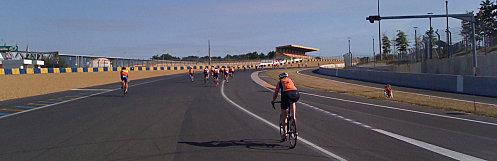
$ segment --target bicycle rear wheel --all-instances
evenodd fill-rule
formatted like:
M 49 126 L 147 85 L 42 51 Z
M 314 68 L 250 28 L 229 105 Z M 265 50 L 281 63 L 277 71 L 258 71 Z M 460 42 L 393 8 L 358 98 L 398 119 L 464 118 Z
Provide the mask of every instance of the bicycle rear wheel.
M 298 137 L 296 124 L 294 119 L 293 118 L 289 118 L 288 121 L 288 137 L 290 144 L 290 148 L 295 148 L 295 146 L 296 146 Z

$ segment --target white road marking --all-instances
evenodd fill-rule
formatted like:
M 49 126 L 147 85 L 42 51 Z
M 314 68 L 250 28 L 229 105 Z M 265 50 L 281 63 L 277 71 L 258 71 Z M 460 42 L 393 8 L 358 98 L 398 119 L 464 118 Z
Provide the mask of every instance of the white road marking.
M 391 137 L 408 143 L 417 146 L 445 156 L 449 157 L 453 159 L 464 161 L 484 161 L 484 159 L 479 158 L 464 154 L 441 147 L 434 145 L 421 141 L 406 137 L 380 129 L 370 129 L 377 132 Z
M 113 90 L 115 89 L 70 89 L 73 91 L 106 91 Z
M 121 89 L 119 88 L 115 88 L 117 89 L 113 89 L 97 93 L 91 94 L 92 95 L 83 96 L 67 100 L 51 104 L 34 108 L 31 109 L 18 112 L 9 114 L 7 115 L 0 116 L 0 119 L 6 118 L 12 116 L 18 115 L 24 113 L 33 111 L 49 107 L 61 104 L 78 100 L 94 96 L 110 92 L 115 91 Z M 175 77 L 167 77 L 169 78 L 155 80 L 151 81 L 144 82 L 136 84 L 130 85 L 130 87 L 137 86 L 145 84 L 147 84 L 159 81 L 166 80 L 172 78 L 177 78 Z M 55 99 L 48 99 L 51 100 L 57 100 Z
M 223 81 L 221 85 L 221 93 L 223 97 L 226 101 L 230 103 L 242 111 L 259 120 L 265 123 L 271 127 L 276 130 L 280 130 L 278 126 L 263 118 L 253 113 L 248 110 L 237 104 L 227 97 L 224 91 L 224 87 L 225 81 Z M 319 151 L 325 154 L 329 157 L 342 161 L 346 161 L 347 160 L 343 158 L 331 152 L 330 152 L 323 148 L 301 137 L 298 137 L 298 140 Z
M 387 106 L 361 102 L 343 99 L 325 96 L 303 92 L 300 93 L 302 94 L 329 99 L 346 102 L 364 105 L 378 107 L 396 110 L 414 113 L 422 114 L 427 115 L 440 117 L 453 119 L 471 122 L 485 124 L 490 125 L 497 126 L 497 123 L 494 123 L 476 120 L 469 119 L 456 117 L 438 114 L 431 113 L 419 111 L 412 110 L 399 108 Z
M 403 136 L 390 132 L 381 129 L 377 129 L 370 126 L 345 117 L 339 115 L 319 108 L 308 104 L 303 102 L 297 102 L 303 105 L 307 106 L 315 110 L 323 113 L 349 122 L 379 133 L 388 136 L 405 142 L 430 151 L 449 157 L 457 160 L 472 161 L 481 161 L 485 160 L 472 156 L 458 152 L 448 149 L 435 145 Z M 259 77 L 259 80 L 255 79 L 254 81 L 258 84 L 269 90 L 271 90 L 262 84 L 265 84 L 257 81 L 262 81 Z M 259 72 L 254 72 L 251 76 L 255 75 L 257 78 Z M 361 103 L 363 102 L 351 101 L 353 103 Z M 351 100 L 347 100 L 348 103 Z M 374 105 L 373 103 L 369 105 Z M 322 96 L 325 97 L 327 96 Z M 370 103 L 365 103 L 368 104 Z M 377 105 L 380 106 L 382 105 Z M 475 121 L 477 120 L 472 120 Z M 266 83 L 267 86 L 267 82 Z
M 473 103 L 485 105 L 493 106 L 497 108 L 497 105 L 495 104 L 480 102 L 466 100 L 451 98 L 438 96 L 422 94 L 418 93 L 409 92 L 397 90 L 396 92 L 403 93 L 413 94 L 416 95 L 428 97 L 437 98 L 450 100 L 464 102 L 469 103 Z M 301 75 L 315 78 L 324 79 L 334 82 L 344 84 L 352 85 L 362 87 L 370 88 L 375 89 L 382 90 L 384 89 L 380 88 L 368 86 L 357 84 L 345 82 L 334 80 L 328 79 L 310 75 L 299 73 L 303 70 L 300 70 L 296 72 L 297 74 Z M 305 68 L 304 70 L 306 70 Z
M 477 123 L 489 125 L 497 126 L 497 123 L 482 121 L 470 119 L 456 117 L 432 113 L 413 110 L 399 108 L 375 104 L 356 101 L 325 96 L 309 93 L 304 92 L 300 92 L 301 94 L 318 97 L 335 100 L 339 101 L 352 103 L 370 106 L 377 107 L 385 108 L 395 110 L 420 114 L 433 116 L 452 119 Z M 262 71 L 258 71 L 253 73 L 252 74 L 251 76 L 253 81 L 267 89 L 271 88 L 275 87 L 271 85 L 264 81 L 258 77 L 258 73 Z
M 457 160 L 468 161 L 484 161 L 484 159 L 482 159 L 472 156 L 458 152 L 448 149 L 435 145 L 424 142 L 400 135 L 380 129 L 374 128 L 370 126 L 338 115 L 333 115 L 333 113 L 321 109 L 303 102 L 298 102 L 301 104 L 309 107 L 316 110 L 324 113 L 328 115 L 336 117 L 346 121 L 363 127 L 368 129 L 379 133 L 396 139 L 410 144 L 430 151 L 449 157 Z

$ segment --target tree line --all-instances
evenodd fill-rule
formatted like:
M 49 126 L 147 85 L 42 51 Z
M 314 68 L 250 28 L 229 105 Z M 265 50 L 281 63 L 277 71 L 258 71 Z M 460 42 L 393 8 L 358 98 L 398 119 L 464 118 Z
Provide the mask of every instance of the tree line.
M 440 34 L 438 30 L 429 29 L 422 35 L 415 38 L 415 45 L 410 47 L 407 35 L 404 31 L 398 30 L 396 36 L 390 39 L 386 34 L 382 34 L 382 53 L 376 56 L 376 59 L 391 60 L 395 57 L 402 59 L 407 57 L 409 53 L 418 52 L 422 52 L 427 49 L 424 45 L 429 45 L 430 37 L 432 38 L 431 43 L 433 55 L 428 57 L 436 57 L 440 58 L 447 57 L 446 53 L 448 49 L 445 48 L 447 42 L 442 41 L 440 38 Z M 477 41 L 484 44 L 483 46 L 492 46 L 497 45 L 497 4 L 489 0 L 481 0 L 479 11 L 475 14 L 472 12 L 466 12 L 475 16 L 476 24 L 475 28 Z M 463 45 L 467 47 L 471 44 L 472 32 L 471 23 L 466 21 L 461 21 L 461 29 L 459 34 L 463 37 Z M 419 54 L 414 57 L 419 60 L 422 55 Z M 394 46 L 395 51 L 391 51 Z M 453 48 L 457 47 L 455 43 Z
M 224 60 L 238 60 L 236 61 L 243 60 L 252 60 L 269 59 L 273 59 L 276 53 L 275 51 L 271 51 L 266 54 L 265 54 L 261 52 L 251 52 L 244 54 L 235 55 L 227 54 L 227 55 L 223 57 L 217 56 L 211 56 L 211 60 L 219 60 L 217 61 Z M 159 54 L 155 55 L 150 59 L 157 60 L 175 60 L 180 61 L 178 60 L 187 61 L 208 61 L 210 57 L 206 56 L 201 57 L 192 55 L 192 56 L 181 57 L 173 56 L 173 55 L 169 53 L 164 53 L 166 54 Z

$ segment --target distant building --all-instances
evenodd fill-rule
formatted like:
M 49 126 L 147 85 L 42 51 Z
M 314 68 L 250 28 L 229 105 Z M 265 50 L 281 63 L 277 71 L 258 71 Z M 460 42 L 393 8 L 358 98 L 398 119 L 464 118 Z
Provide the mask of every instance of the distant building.
M 276 52 L 275 59 L 280 60 L 285 60 L 292 59 L 290 60 L 297 59 L 309 59 L 312 57 L 305 54 L 311 52 L 319 51 L 319 49 L 315 48 L 306 47 L 298 45 L 284 45 L 286 46 L 282 46 L 276 47 Z

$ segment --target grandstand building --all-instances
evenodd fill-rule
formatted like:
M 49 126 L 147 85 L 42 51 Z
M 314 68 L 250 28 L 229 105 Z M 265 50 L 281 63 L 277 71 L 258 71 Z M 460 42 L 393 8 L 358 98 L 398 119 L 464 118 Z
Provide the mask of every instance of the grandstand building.
M 309 56 L 305 54 L 311 52 L 319 51 L 319 49 L 315 48 L 306 47 L 297 45 L 284 45 L 286 46 L 282 46 L 276 47 L 276 52 L 275 59 L 280 60 L 286 60 L 291 59 L 289 60 L 298 59 L 309 59 L 313 57 Z

